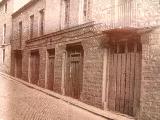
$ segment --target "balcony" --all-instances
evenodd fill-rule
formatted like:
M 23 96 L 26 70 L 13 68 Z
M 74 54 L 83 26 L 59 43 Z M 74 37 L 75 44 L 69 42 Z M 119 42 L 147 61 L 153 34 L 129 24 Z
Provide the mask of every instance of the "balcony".
M 152 2 L 148 1 L 138 2 L 133 0 L 133 1 L 126 2 L 122 4 L 112 6 L 102 10 L 97 10 L 97 14 L 95 16 L 95 20 L 93 20 L 97 23 L 100 23 L 102 26 L 103 24 L 103 29 L 107 30 L 111 29 L 122 28 L 145 28 L 152 27 L 160 25 L 160 7 L 159 3 Z

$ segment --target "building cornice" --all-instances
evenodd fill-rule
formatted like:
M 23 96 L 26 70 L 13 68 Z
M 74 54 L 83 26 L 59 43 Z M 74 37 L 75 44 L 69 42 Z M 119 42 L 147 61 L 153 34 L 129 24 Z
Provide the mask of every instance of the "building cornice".
M 92 21 L 84 24 L 79 25 L 64 29 L 58 31 L 43 35 L 43 36 L 38 37 L 30 39 L 26 41 L 27 44 L 41 40 L 46 39 L 44 38 L 49 38 L 54 36 L 58 36 L 63 34 L 72 33 L 70 32 L 76 31 L 81 29 L 85 29 L 89 27 L 91 27 L 91 28 L 96 25 L 96 24 Z

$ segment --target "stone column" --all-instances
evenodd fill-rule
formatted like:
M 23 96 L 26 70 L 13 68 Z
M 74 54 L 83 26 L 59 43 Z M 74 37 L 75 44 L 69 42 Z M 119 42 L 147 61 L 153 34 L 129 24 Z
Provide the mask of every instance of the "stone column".
M 39 86 L 44 88 L 45 86 L 45 80 L 46 76 L 45 76 L 46 62 L 46 51 L 47 51 L 46 47 L 41 47 L 39 50 L 40 57 L 40 61 L 39 72 Z
M 59 43 L 55 45 L 55 69 L 54 84 L 54 88 L 53 86 L 54 91 L 60 93 L 61 95 L 62 91 L 61 89 L 62 85 L 62 77 L 63 73 L 62 75 L 63 69 L 62 71 L 63 66 L 62 68 L 63 64 L 63 57 L 66 50 L 66 45 L 61 43 Z
M 103 36 L 98 36 L 94 37 L 91 37 L 83 41 L 82 40 L 82 44 L 84 51 L 83 69 L 83 84 L 81 96 L 81 101 L 85 102 L 86 103 L 97 107 L 102 108 L 102 88 L 103 70 L 103 54 L 104 56 L 103 50 L 101 44 L 101 37 Z

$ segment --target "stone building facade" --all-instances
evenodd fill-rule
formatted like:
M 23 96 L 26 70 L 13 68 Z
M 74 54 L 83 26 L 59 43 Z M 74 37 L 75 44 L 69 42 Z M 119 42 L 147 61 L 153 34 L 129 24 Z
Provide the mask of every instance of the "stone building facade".
M 11 16 L 13 12 L 13 0 L 2 0 L 0 3 L 0 71 L 7 72 L 5 73 L 10 73 L 11 60 L 11 56 L 10 51 L 11 53 L 11 47 L 10 42 L 12 38 L 12 16 Z
M 149 21 L 142 17 L 139 11 L 143 10 L 144 14 L 147 16 L 149 11 L 145 14 L 143 7 L 147 2 L 137 3 L 137 1 L 116 1 L 96 0 L 31 0 L 31 1 L 13 14 L 12 13 L 13 29 L 13 35 L 11 51 L 11 72 L 13 76 L 20 78 L 28 82 L 50 90 L 61 95 L 70 97 L 82 102 L 104 110 L 105 112 L 112 111 L 106 119 L 112 119 L 112 116 L 117 115 L 124 116 L 124 119 L 129 120 L 135 119 L 140 120 L 158 120 L 160 116 L 159 112 L 160 108 L 159 103 L 160 99 L 159 82 L 160 84 L 159 75 L 159 29 L 152 19 Z M 158 1 L 152 1 L 150 4 L 154 6 L 158 9 Z M 155 18 L 156 23 L 159 23 L 159 18 Z M 108 5 L 106 10 L 106 5 Z

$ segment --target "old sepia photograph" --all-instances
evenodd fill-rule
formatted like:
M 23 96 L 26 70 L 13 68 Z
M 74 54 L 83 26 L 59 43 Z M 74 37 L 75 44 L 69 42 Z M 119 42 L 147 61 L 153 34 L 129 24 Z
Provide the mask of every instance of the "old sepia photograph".
M 0 0 L 0 120 L 160 120 L 160 0 Z

